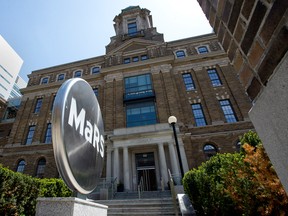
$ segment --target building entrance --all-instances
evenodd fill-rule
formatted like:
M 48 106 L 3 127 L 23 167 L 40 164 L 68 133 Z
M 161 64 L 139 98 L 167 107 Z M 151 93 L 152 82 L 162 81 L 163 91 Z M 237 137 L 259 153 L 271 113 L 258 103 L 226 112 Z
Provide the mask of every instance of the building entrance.
M 155 168 L 154 153 L 152 152 L 148 153 L 140 153 L 135 155 L 136 161 L 137 179 L 138 185 L 141 183 L 143 187 L 144 191 L 150 191 L 157 190 L 156 172 Z

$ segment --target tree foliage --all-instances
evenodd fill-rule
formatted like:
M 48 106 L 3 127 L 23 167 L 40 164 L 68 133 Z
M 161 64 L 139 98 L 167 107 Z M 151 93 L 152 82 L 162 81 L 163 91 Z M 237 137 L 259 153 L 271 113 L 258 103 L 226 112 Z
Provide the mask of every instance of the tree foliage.
M 260 145 L 261 141 L 257 133 L 256 133 L 252 131 L 249 131 L 243 135 L 240 140 L 242 148 L 244 144 L 249 144 L 251 146 L 256 147 L 259 143 Z
M 38 196 L 41 197 L 68 197 L 72 195 L 72 194 L 71 190 L 67 187 L 62 179 L 51 178 L 49 179 L 41 179 L 40 182 L 40 188 Z
M 61 196 L 59 197 L 71 196 L 71 192 L 64 183 L 61 179 L 41 179 L 33 178 L 29 176 L 14 172 L 0 165 L 0 215 L 6 216 L 15 215 L 35 215 L 36 201 L 37 197 L 54 197 Z
M 242 153 L 228 154 L 218 154 L 197 168 L 192 170 L 185 174 L 183 181 L 184 188 L 191 200 L 195 209 L 197 210 L 197 215 L 274 215 L 284 215 L 288 210 L 288 198 L 265 151 L 257 134 L 253 132 L 249 132 L 243 136 L 241 141 L 243 150 Z M 250 141 L 252 145 L 245 142 Z

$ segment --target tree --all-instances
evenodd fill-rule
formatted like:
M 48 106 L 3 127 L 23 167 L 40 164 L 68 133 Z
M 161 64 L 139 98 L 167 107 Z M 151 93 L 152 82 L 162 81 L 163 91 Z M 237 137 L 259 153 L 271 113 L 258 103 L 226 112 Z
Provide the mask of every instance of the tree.
M 190 198 L 198 215 L 278 215 L 284 215 L 288 210 L 288 198 L 286 193 L 278 178 L 257 134 L 254 132 L 250 131 L 241 138 L 242 149 L 241 153 L 229 154 L 218 154 L 197 168 L 192 170 L 185 174 L 183 181 L 184 189 Z M 251 145 L 246 142 L 252 143 Z

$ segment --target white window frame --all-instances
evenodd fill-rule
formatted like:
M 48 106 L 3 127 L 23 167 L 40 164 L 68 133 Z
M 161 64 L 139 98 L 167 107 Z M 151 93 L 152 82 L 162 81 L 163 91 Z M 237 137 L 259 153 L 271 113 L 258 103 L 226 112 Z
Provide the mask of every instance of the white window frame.
M 95 74 L 99 74 L 101 71 L 101 66 L 97 65 L 95 65 L 90 68 L 90 73 L 92 76 L 93 72 L 93 68 L 94 68 L 98 67 L 99 69 L 99 73 L 93 73 Z
M 180 59 L 184 58 L 188 56 L 187 53 L 186 49 L 180 49 L 173 51 L 174 54 L 176 59 Z M 185 55 L 184 57 L 177 57 L 177 52 L 180 52 L 178 51 L 183 51 Z
M 81 72 L 81 76 L 80 77 L 84 76 L 83 75 L 83 70 L 82 69 L 78 69 L 74 71 L 73 74 L 73 78 L 75 78 L 75 73 L 79 71 Z
M 61 81 L 65 80 L 66 74 L 65 73 L 61 73 L 59 74 L 58 74 L 56 78 L 57 82 L 60 81 Z M 58 77 L 63 74 L 64 76 L 63 80 L 58 80 Z
M 45 76 L 47 77 L 42 77 L 40 81 L 40 85 L 44 85 L 49 83 L 49 77 L 50 76 Z M 48 78 L 47 83 L 42 83 L 43 79 L 44 79 L 47 78 L 47 80 Z
M 198 54 L 206 54 L 211 52 L 211 50 L 210 50 L 208 45 L 206 44 L 202 45 L 200 45 L 195 47 L 197 51 Z M 209 51 L 206 53 L 200 53 L 199 50 L 200 47 L 207 47 L 205 48 Z

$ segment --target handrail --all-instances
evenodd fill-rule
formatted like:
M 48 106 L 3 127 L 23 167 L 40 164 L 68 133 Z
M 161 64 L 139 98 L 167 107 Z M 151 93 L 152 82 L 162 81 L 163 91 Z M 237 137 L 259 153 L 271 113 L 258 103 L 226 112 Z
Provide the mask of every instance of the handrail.
M 170 171 L 170 169 L 168 169 L 169 181 L 170 188 L 172 197 L 173 204 L 175 212 L 175 215 L 178 216 L 178 211 L 177 202 L 176 195 L 177 197 L 175 190 L 173 177 Z
M 107 189 L 108 193 L 108 199 L 113 199 L 117 191 L 117 178 L 116 178 L 110 177 L 112 178 L 100 178 L 97 186 L 94 190 L 90 195 L 99 193 L 101 189 Z
M 144 190 L 143 177 L 144 176 L 142 176 L 139 182 L 138 187 L 138 198 L 141 199 L 141 194 Z
M 112 180 L 111 185 L 112 183 L 111 192 L 111 199 L 113 199 L 117 191 L 117 177 L 116 177 Z

